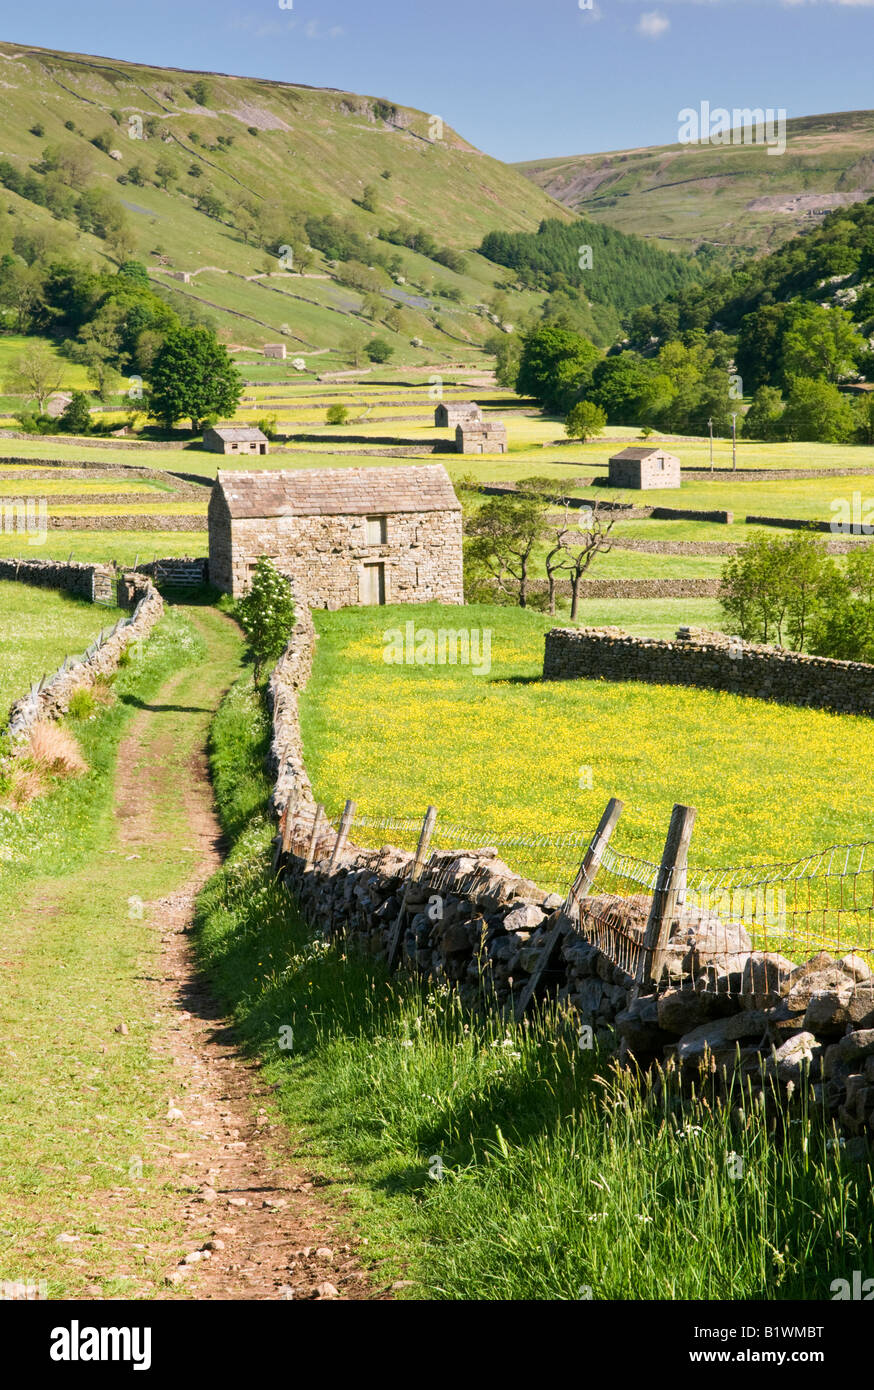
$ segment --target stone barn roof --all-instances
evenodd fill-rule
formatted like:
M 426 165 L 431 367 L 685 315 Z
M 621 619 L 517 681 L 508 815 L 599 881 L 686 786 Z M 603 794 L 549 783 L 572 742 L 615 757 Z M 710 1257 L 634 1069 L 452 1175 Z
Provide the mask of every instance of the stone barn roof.
M 660 446 L 630 446 L 611 456 L 611 459 L 630 460 L 642 460 L 647 458 L 654 454 L 668 452 Z
M 218 436 L 226 442 L 267 442 L 267 438 L 258 427 L 235 425 L 217 425 L 208 428 L 204 433 L 212 433 Z
M 218 471 L 215 485 L 224 496 L 232 518 L 251 519 L 278 516 L 325 515 L 355 515 L 462 510 L 448 474 L 441 465 L 424 466 L 297 470 Z

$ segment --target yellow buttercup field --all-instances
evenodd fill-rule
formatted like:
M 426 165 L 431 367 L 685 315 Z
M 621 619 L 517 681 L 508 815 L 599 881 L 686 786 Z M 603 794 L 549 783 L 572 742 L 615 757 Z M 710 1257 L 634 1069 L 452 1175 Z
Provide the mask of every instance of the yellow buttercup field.
M 318 796 L 333 812 L 350 796 L 366 816 L 421 816 L 428 803 L 438 806 L 440 826 L 461 824 L 482 832 L 481 845 L 498 836 L 577 835 L 586 843 L 611 795 L 626 802 L 615 845 L 632 854 L 658 861 L 674 802 L 692 804 L 698 812 L 689 863 L 709 866 L 791 861 L 827 845 L 874 839 L 874 825 L 868 785 L 873 726 L 867 719 L 779 705 L 696 689 L 594 681 L 541 682 L 543 635 L 552 622 L 544 616 L 509 608 L 423 606 L 315 614 L 320 635 L 312 681 L 301 702 L 307 764 Z M 489 631 L 490 669 L 474 675 L 473 664 L 416 664 L 414 645 L 402 665 L 385 661 L 388 636 L 413 622 L 416 634 L 450 628 L 468 630 L 471 654 Z M 505 857 L 522 871 L 535 872 L 544 855 L 522 846 Z M 569 866 L 578 855 L 573 845 L 561 857 Z M 374 833 L 372 844 L 399 837 Z

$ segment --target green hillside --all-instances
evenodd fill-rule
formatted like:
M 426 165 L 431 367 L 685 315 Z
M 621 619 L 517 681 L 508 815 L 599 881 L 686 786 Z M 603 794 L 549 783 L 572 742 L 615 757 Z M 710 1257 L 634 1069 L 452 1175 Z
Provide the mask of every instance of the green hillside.
M 372 97 L 247 78 L 185 72 L 0 43 L 0 216 L 0 253 L 12 247 L 28 261 L 39 255 L 79 255 L 96 265 L 132 257 L 147 264 L 150 281 L 212 320 L 226 342 L 252 347 L 286 336 L 290 351 L 319 354 L 321 371 L 351 338 L 363 344 L 376 333 L 392 342 L 398 360 L 469 357 L 495 329 L 489 303 L 506 276 L 472 251 L 491 229 L 534 230 L 543 217 L 569 215 L 515 171 L 470 146 L 448 126 L 438 129 L 427 114 Z M 385 265 L 376 267 L 377 280 L 355 285 L 306 232 L 324 218 L 337 218 Z M 78 208 L 85 195 L 110 197 L 122 225 L 114 234 Z M 508 307 L 516 318 L 538 304 L 537 294 L 515 294 Z M 400 230 L 413 245 L 391 245 L 378 234 Z M 292 247 L 291 267 L 279 263 L 283 245 Z M 435 246 L 451 265 L 433 259 Z
M 764 148 L 747 145 L 671 145 L 531 161 L 514 166 L 535 184 L 574 211 L 627 232 L 659 240 L 670 246 L 693 249 L 705 241 L 747 253 L 773 247 L 832 210 L 874 194 L 874 111 L 854 111 L 792 119 L 787 122 L 787 150 L 782 156 L 769 156 Z

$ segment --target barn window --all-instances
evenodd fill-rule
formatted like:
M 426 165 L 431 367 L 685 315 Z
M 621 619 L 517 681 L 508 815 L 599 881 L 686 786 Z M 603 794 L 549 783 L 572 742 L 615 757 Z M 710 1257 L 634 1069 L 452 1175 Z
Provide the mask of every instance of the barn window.
M 386 543 L 387 537 L 387 518 L 384 516 L 377 516 L 373 517 L 367 517 L 366 521 L 367 531 L 367 543 L 373 545 Z

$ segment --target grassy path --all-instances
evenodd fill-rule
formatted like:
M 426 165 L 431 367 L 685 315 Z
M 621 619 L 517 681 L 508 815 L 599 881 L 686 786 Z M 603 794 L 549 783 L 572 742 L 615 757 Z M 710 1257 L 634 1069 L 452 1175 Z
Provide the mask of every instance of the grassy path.
M 2 924 L 0 1022 L 0 1279 L 40 1283 L 51 1298 L 135 1297 L 259 1298 L 283 1296 L 290 1251 L 297 1245 L 328 1246 L 320 1202 L 269 1148 L 274 1127 L 267 1115 L 268 1093 L 202 986 L 188 954 L 188 933 L 197 891 L 220 862 L 219 835 L 207 773 L 206 744 L 213 712 L 241 668 L 241 641 L 235 625 L 213 609 L 189 607 L 168 620 L 183 632 L 176 659 L 152 698 L 121 695 L 134 709 L 118 749 L 114 786 L 90 831 L 91 846 L 69 870 L 28 882 Z M 218 1244 L 208 1257 L 181 1267 L 178 1261 L 212 1240 Z M 312 1277 L 330 1280 L 341 1251 Z

